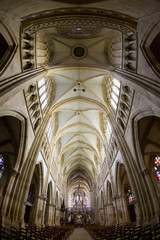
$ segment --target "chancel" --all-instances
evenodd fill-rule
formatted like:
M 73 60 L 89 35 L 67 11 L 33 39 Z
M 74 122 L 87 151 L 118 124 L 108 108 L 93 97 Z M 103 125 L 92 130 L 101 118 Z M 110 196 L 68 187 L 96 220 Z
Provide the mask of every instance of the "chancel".
M 1 0 L 0 7 L 0 182 L 0 239 L 104 239 L 160 239 L 160 2 L 156 0 L 49 0 Z

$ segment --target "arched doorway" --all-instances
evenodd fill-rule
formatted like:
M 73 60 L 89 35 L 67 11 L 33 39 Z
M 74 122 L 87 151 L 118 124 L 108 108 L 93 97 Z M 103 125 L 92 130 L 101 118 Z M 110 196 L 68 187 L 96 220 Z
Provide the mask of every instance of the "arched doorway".
M 124 188 L 124 192 L 126 197 L 126 201 L 128 213 L 129 221 L 132 222 L 136 222 L 136 218 L 135 205 L 135 198 L 133 194 L 130 186 L 129 185 L 125 185 Z
M 160 201 L 160 136 L 160 118 L 156 116 L 148 116 L 143 118 L 138 121 L 138 131 L 139 143 L 142 157 L 145 165 L 151 178 L 155 191 L 158 201 L 159 203 Z M 154 192 L 152 191 L 153 197 L 152 195 L 152 199 L 154 199 Z
M 120 224 L 121 223 L 130 222 L 136 222 L 136 207 L 135 203 L 136 203 L 132 188 L 130 183 L 128 177 L 124 164 L 118 163 L 117 166 L 117 180 L 118 192 L 119 196 L 121 196 L 119 201 L 118 208 L 119 212 L 117 213 L 122 213 L 118 216 Z
M 41 217 L 41 212 L 39 211 L 37 216 L 37 207 L 38 197 L 39 199 L 42 184 L 41 179 L 42 181 L 41 163 L 40 163 L 36 165 L 35 168 L 32 179 L 29 190 L 27 198 L 25 212 L 24 216 L 24 220 L 26 225 L 37 225 L 37 217 Z
M 11 207 L 11 197 L 13 201 L 14 201 L 11 195 L 11 187 L 12 189 L 12 195 L 13 193 L 16 185 L 14 183 L 16 174 L 18 171 L 20 167 L 21 163 L 21 157 L 19 153 L 20 145 L 21 141 L 22 141 L 21 137 L 22 125 L 20 120 L 12 116 L 2 116 L 4 117 L 0 117 L 0 132 L 4 134 L 0 134 L 0 206 L 2 209 L 4 204 L 5 208 L 6 209 L 2 211 L 7 211 L 6 214 L 8 214 Z
M 35 195 L 35 191 L 36 185 L 35 187 L 34 178 L 33 180 L 28 193 L 26 205 L 24 219 L 24 221 L 26 225 L 32 222 L 32 209 L 34 202 Z

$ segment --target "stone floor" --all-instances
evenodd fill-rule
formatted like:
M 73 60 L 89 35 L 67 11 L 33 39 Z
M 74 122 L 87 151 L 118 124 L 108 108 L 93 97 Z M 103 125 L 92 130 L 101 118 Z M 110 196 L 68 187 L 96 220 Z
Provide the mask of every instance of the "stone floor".
M 69 237 L 67 240 L 93 240 L 93 239 L 89 234 L 84 228 L 75 228 L 73 232 Z

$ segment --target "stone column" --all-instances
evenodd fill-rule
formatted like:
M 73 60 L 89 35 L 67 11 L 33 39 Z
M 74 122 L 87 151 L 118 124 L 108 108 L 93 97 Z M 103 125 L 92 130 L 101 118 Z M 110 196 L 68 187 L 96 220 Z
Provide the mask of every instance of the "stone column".
M 94 208 L 94 194 L 92 188 L 90 191 L 90 205 L 93 210 Z
M 56 207 L 55 212 L 56 210 L 55 219 L 55 225 L 60 225 L 60 208 L 58 207 Z
M 55 206 L 56 205 L 52 204 L 47 203 L 46 205 L 45 216 L 45 226 L 54 226 L 54 218 Z
M 121 200 L 123 208 L 122 210 L 123 212 L 123 223 L 125 224 L 129 222 L 130 221 L 129 218 L 127 206 L 126 197 L 125 195 L 121 195 Z
M 107 204 L 105 204 L 104 207 L 104 214 L 105 222 L 105 226 L 108 226 L 108 218 L 107 214 L 108 216 L 107 208 Z
M 69 205 L 68 200 L 69 198 L 68 189 L 66 189 L 65 201 L 65 205 L 68 209 Z
M 100 208 L 99 211 L 99 223 L 102 227 L 103 226 L 105 225 L 105 221 L 104 208 Z
M 145 191 L 141 191 L 141 196 L 143 193 L 143 195 L 146 199 L 145 203 L 144 203 L 146 208 L 146 212 L 147 212 L 146 216 L 142 223 L 144 226 L 147 223 L 152 221 L 152 224 L 159 222 L 160 218 L 160 212 L 158 200 L 153 183 L 150 176 L 149 170 L 146 167 L 141 173 L 142 179 L 143 177 L 143 182 Z
M 95 223 L 98 224 L 99 224 L 99 210 L 97 208 L 95 211 Z
M 43 202 L 44 198 L 41 196 L 35 196 L 33 207 L 32 212 L 32 218 L 31 225 L 39 226 L 41 227 L 43 216 L 44 212 L 43 211 Z
M 121 225 L 127 222 L 127 215 L 126 211 L 123 206 L 123 199 L 122 195 L 116 195 L 114 198 L 115 204 L 116 216 L 117 220 L 117 224 L 120 225 Z
M 113 205 L 113 203 L 108 203 L 106 207 L 107 215 L 106 220 L 107 218 L 107 225 L 111 225 L 115 224 L 115 211 Z
M 3 197 L 1 208 L 0 221 L 1 225 L 6 224 L 4 225 L 9 225 L 13 220 L 13 218 L 17 220 L 17 222 L 19 221 L 18 217 L 15 211 L 16 211 L 16 207 L 19 203 L 18 199 L 14 198 L 14 193 L 16 196 L 16 190 L 18 183 L 19 180 L 21 175 L 20 174 L 20 173 L 13 169 L 7 186 L 6 189 L 5 195 Z M 7 216 L 6 214 L 7 211 Z M 4 216 L 5 214 L 5 218 Z

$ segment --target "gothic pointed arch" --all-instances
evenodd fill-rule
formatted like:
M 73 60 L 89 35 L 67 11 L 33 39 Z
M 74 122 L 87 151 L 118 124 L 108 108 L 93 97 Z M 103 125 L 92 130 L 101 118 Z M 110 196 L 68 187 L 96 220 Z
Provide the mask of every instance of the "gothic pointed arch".
M 121 209 L 119 209 L 119 212 L 120 214 L 120 210 L 123 214 L 124 215 L 119 214 L 119 216 L 118 216 L 120 221 L 122 221 L 120 218 L 123 218 L 123 221 L 136 222 L 136 205 L 135 196 L 133 190 L 134 190 L 132 187 L 127 174 L 124 164 L 117 162 L 116 175 L 116 179 L 117 195 L 121 200 Z
M 25 204 L 24 222 L 27 224 L 31 225 L 37 222 L 37 218 L 41 216 L 41 210 L 37 211 L 38 207 L 38 204 L 42 196 L 43 190 L 43 169 L 41 161 L 40 163 L 36 164 L 34 170 L 30 185 Z
M 141 48 L 143 53 L 146 60 L 149 64 L 153 71 L 159 76 L 160 76 L 160 49 L 159 45 L 160 39 L 160 33 L 159 28 L 160 30 L 160 25 L 159 20 L 157 23 L 153 25 L 153 24 L 148 28 L 141 42 Z
M 8 212 L 13 211 L 12 207 L 12 203 L 15 204 L 14 201 L 16 200 L 12 197 L 16 191 L 16 181 L 18 181 L 19 175 L 22 169 L 24 153 L 25 151 L 26 125 L 26 121 L 25 117 L 21 114 L 17 112 L 7 111 L 3 111 L 0 115 L 0 131 L 4 133 L 0 135 L 0 146 L 1 164 L 3 160 L 3 166 L 0 172 L 0 178 L 1 186 L 0 190 L 1 200 L 0 205 L 4 212 Z M 10 205 L 7 205 L 8 202 L 10 202 Z M 11 187 L 12 189 L 12 196 L 11 193 Z
M 7 27 L 8 26 L 4 25 L 1 21 L 0 26 L 0 74 L 1 74 L 5 71 L 9 64 L 12 60 L 16 52 L 17 48 L 17 44 L 15 38 L 11 32 Z
M 159 204 L 158 205 L 159 193 L 159 185 L 156 178 L 154 170 L 154 164 L 157 156 L 159 156 L 159 139 L 159 132 L 160 112 L 158 111 L 149 110 L 147 111 L 143 111 L 139 113 L 135 114 L 132 120 L 132 123 L 134 127 L 133 130 L 133 141 L 137 158 L 136 159 L 136 163 L 139 169 L 139 173 L 141 176 L 145 185 L 148 186 L 148 183 L 150 187 L 146 189 L 148 198 L 146 200 L 148 207 L 146 213 L 142 213 L 145 214 L 156 215 Z M 140 193 L 144 195 L 143 191 Z

